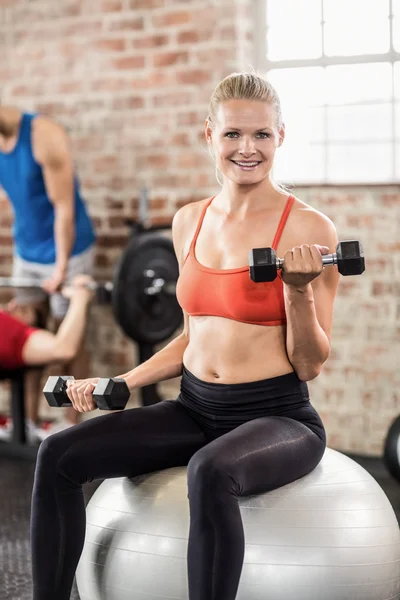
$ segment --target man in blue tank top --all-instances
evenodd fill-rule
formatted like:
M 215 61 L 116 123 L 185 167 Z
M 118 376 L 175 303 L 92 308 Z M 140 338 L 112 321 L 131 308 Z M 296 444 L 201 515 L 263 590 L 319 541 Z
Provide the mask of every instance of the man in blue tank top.
M 61 126 L 45 116 L 25 113 L 14 107 L 0 106 L 0 183 L 12 205 L 14 216 L 14 253 L 13 276 L 27 278 L 39 287 L 28 289 L 16 289 L 15 301 L 21 307 L 25 307 L 30 314 L 34 308 L 36 314 L 46 318 L 47 292 L 50 296 L 50 306 L 52 314 L 59 324 L 65 315 L 68 307 L 68 302 L 59 291 L 60 285 L 79 273 L 92 275 L 95 237 L 92 224 L 81 196 L 78 179 L 75 174 L 68 136 Z M 26 389 L 28 425 L 33 428 L 37 422 L 41 371 L 27 372 Z M 83 346 L 68 371 L 79 379 L 88 377 L 88 362 L 86 350 Z M 62 427 L 77 423 L 78 414 L 72 409 L 67 409 Z

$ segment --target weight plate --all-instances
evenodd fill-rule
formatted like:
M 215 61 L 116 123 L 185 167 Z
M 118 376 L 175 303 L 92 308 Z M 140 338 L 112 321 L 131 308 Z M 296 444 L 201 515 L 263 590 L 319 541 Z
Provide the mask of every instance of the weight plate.
M 400 417 L 397 417 L 389 429 L 385 443 L 384 454 L 384 461 L 388 470 L 395 479 L 400 482 Z
M 167 238 L 157 234 L 144 232 L 134 236 L 129 242 L 120 259 L 115 272 L 112 300 L 113 311 L 116 320 L 126 334 L 133 340 L 140 343 L 156 344 L 164 341 L 173 335 L 182 323 L 183 315 L 175 295 L 161 289 L 160 293 L 149 295 L 145 293 L 145 288 L 151 285 L 151 280 L 160 278 L 170 284 L 176 284 L 179 273 L 179 269 L 172 242 Z M 146 271 L 154 271 L 154 277 L 150 278 L 146 275 Z

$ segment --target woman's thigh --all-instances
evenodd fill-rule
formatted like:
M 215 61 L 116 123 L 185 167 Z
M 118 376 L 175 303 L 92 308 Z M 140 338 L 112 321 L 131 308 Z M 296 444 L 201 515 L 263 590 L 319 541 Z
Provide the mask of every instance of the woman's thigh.
M 230 482 L 234 482 L 234 491 L 238 496 L 263 493 L 289 483 L 305 475 L 314 469 L 320 461 L 324 453 L 325 443 L 320 437 L 301 422 L 285 417 L 271 416 L 252 420 L 219 437 L 197 452 L 191 460 L 191 464 L 207 466 L 215 473 L 219 472 L 228 477 Z
M 126 476 L 130 477 L 169 467 L 186 465 L 193 454 L 206 443 L 201 429 L 176 401 L 164 401 L 153 406 L 131 409 L 86 420 L 80 424 L 49 437 L 40 446 L 38 460 L 38 470 L 51 468 L 51 463 L 69 481 L 75 484 L 81 484 L 95 479 Z

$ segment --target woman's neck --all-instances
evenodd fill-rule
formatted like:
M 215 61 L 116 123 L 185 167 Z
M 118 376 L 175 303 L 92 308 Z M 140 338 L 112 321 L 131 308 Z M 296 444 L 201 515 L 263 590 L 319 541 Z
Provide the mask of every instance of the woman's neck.
M 249 214 L 276 208 L 280 210 L 285 202 L 288 194 L 274 186 L 270 179 L 251 186 L 241 186 L 231 181 L 225 182 L 221 191 L 216 198 L 216 202 L 220 208 L 227 216 L 235 214 L 240 218 L 244 218 Z

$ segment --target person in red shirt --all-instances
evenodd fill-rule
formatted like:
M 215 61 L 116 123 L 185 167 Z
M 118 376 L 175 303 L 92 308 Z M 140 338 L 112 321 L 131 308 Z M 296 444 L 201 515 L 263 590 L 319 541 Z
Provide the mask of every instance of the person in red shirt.
M 73 280 L 71 285 L 62 288 L 62 293 L 64 297 L 70 300 L 68 311 L 56 334 L 31 326 L 20 317 L 18 305 L 14 306 L 10 311 L 0 311 L 0 369 L 7 370 L 27 366 L 41 366 L 56 362 L 70 362 L 77 354 L 82 342 L 86 325 L 88 308 L 93 295 L 93 290 L 89 288 L 88 284 L 93 281 L 90 276 L 78 275 Z M 0 433 L 0 438 L 9 437 L 10 432 L 6 426 Z

